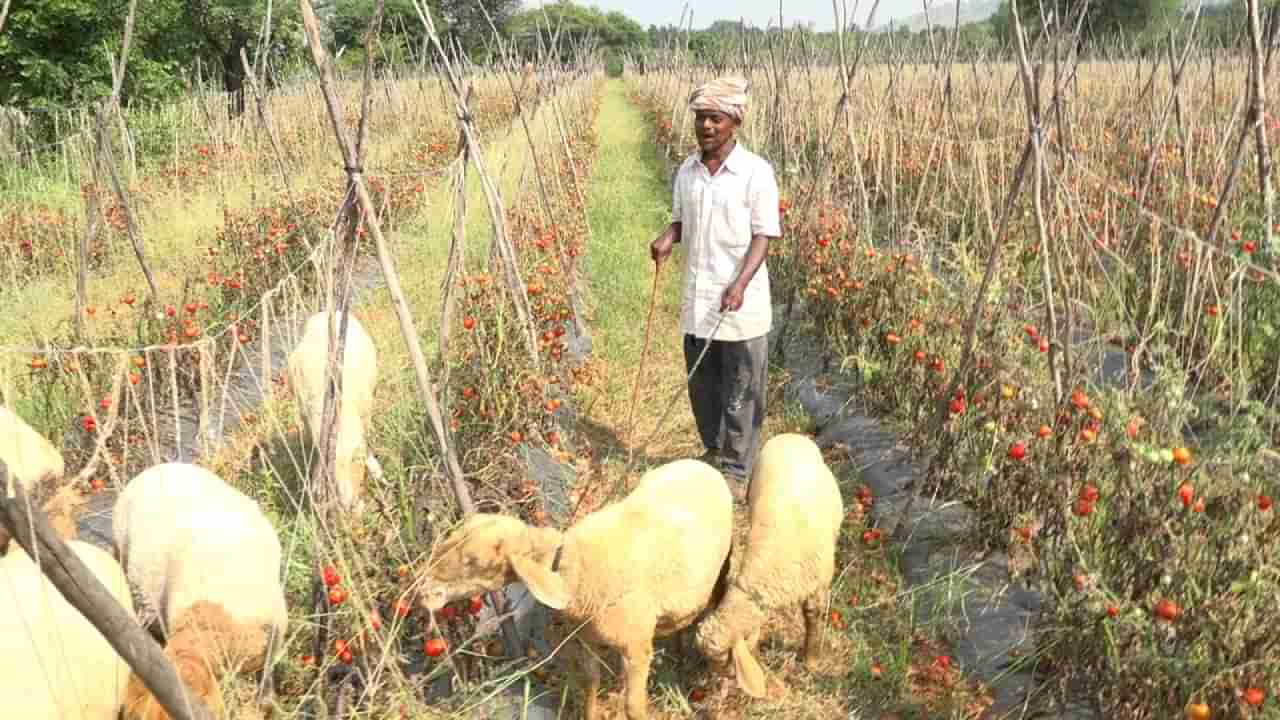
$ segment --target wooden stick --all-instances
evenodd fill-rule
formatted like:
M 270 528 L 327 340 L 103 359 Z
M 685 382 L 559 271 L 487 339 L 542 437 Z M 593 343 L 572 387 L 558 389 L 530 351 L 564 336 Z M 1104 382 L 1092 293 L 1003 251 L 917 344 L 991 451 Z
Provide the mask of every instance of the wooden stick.
M 655 265 L 652 289 L 645 329 L 644 342 L 638 366 L 630 404 L 627 426 L 627 434 L 626 443 L 628 447 L 628 458 L 627 467 L 631 466 L 634 449 L 632 441 L 635 427 L 634 418 L 640 384 L 642 379 L 645 362 L 650 348 L 652 324 L 660 278 L 662 264 L 659 260 Z
M 11 496 L 0 498 L 0 521 L 34 561 L 38 556 L 40 569 L 62 596 L 96 628 L 142 681 L 173 720 L 213 720 L 213 715 L 200 699 L 185 688 L 176 671 L 155 642 L 108 591 L 102 583 L 54 532 L 43 512 L 31 506 L 21 483 L 14 481 Z M 8 487 L 9 476 L 6 464 L 0 460 L 0 487 Z
M 1249 24 L 1251 72 L 1249 78 L 1250 111 L 1249 120 L 1254 132 L 1258 165 L 1259 190 L 1263 199 L 1263 225 L 1267 248 L 1272 244 L 1274 218 L 1273 209 L 1274 200 L 1271 179 L 1271 162 L 1266 130 L 1265 112 L 1266 98 L 1265 68 L 1269 63 L 1271 50 L 1274 46 L 1271 33 L 1267 33 L 1265 44 L 1267 48 L 1265 61 L 1263 49 L 1264 42 L 1259 13 L 1259 0 L 1246 0 Z
M 421 346 L 417 329 L 381 228 L 376 209 L 366 187 L 362 169 L 356 165 L 356 152 L 343 130 L 331 64 L 320 39 L 319 24 L 310 0 L 299 0 L 299 6 L 330 119 L 349 180 L 355 190 L 356 198 L 364 212 L 368 229 L 374 240 L 381 270 L 391 296 L 415 376 L 419 398 L 427 413 L 432 432 L 438 442 L 446 471 L 459 504 L 466 516 L 475 513 L 475 507 L 455 452 L 446 434 L 435 389 Z M 501 627 L 508 644 L 524 654 L 513 622 L 508 619 Z M 493 603 L 497 607 L 497 593 L 490 593 Z

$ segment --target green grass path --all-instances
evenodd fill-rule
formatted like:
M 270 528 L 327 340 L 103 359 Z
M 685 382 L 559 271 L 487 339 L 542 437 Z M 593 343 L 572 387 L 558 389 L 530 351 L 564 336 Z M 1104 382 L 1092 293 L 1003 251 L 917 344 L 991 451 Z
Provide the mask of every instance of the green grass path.
M 669 221 L 671 195 L 665 163 L 652 142 L 652 133 L 639 109 L 628 101 L 622 81 L 610 80 L 597 118 L 598 148 L 588 199 L 588 213 L 595 243 L 587 255 L 587 266 L 595 308 L 595 322 L 607 360 L 635 359 L 642 348 L 644 323 L 653 279 L 653 266 L 648 254 L 648 245 Z M 663 270 L 659 316 L 668 322 L 678 310 L 678 262 L 668 262 Z
M 597 397 L 586 400 L 598 424 L 609 428 L 620 438 L 625 438 L 630 399 L 644 343 L 646 321 L 654 278 L 648 245 L 670 220 L 670 169 L 653 142 L 652 131 L 643 112 L 627 98 L 624 82 L 614 79 L 607 83 L 597 119 L 597 157 L 589 184 L 587 205 L 594 243 L 586 254 L 585 267 L 595 353 L 606 373 Z M 651 342 L 636 409 L 636 442 L 648 436 L 675 396 L 677 405 L 664 425 L 662 437 L 676 438 L 692 452 L 696 443 L 686 398 L 677 392 L 685 379 L 678 322 L 683 253 L 679 246 L 662 268 Z M 658 448 L 648 447 L 651 457 Z

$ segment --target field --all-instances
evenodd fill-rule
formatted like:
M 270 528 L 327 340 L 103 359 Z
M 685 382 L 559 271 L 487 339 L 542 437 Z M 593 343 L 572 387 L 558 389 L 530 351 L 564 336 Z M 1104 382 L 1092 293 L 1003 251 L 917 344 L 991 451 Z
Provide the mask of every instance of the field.
M 443 75 L 407 69 L 374 74 L 362 172 L 378 210 L 377 229 L 355 211 L 319 82 L 303 76 L 231 117 L 225 97 L 207 93 L 170 107 L 127 110 L 98 126 L 91 114 L 68 115 L 60 142 L 0 170 L 0 398 L 64 451 L 70 482 L 85 495 L 83 535 L 99 534 L 112 496 L 140 469 L 174 458 L 207 466 L 261 503 L 281 533 L 292 626 L 276 656 L 276 717 L 470 717 L 505 689 L 547 691 L 545 716 L 570 716 L 578 701 L 566 688 L 556 624 L 526 658 L 506 657 L 487 597 L 429 618 L 406 617 L 402 603 L 436 540 L 463 515 L 448 468 L 452 454 L 474 506 L 561 528 L 622 494 L 646 467 L 701 453 L 685 396 L 678 324 L 680 251 L 656 279 L 646 246 L 669 218 L 671 168 L 694 147 L 684 97 L 713 71 L 672 56 L 611 78 L 593 55 L 574 68 L 474 69 L 464 78 L 476 146 L 466 152 L 454 92 Z M 1280 665 L 1279 484 L 1280 318 L 1273 166 L 1260 163 L 1249 111 L 1249 55 L 1194 50 L 1179 74 L 1165 58 L 1054 63 L 1048 48 L 1038 88 L 1018 64 L 909 62 L 872 48 L 853 71 L 832 58 L 744 50 L 753 88 L 741 142 L 773 163 L 783 192 L 784 235 L 768 256 L 781 336 L 806 338 L 824 355 L 818 385 L 844 391 L 903 438 L 925 470 L 912 491 L 969 507 L 977 520 L 962 530 L 965 554 L 1008 557 L 1009 582 L 1043 597 L 1029 650 L 1015 663 L 1043 683 L 1030 712 L 1078 700 L 1104 718 L 1222 717 L 1279 718 Z M 779 616 L 763 657 L 772 682 L 769 700 L 720 699 L 701 660 L 659 645 L 648 698 L 656 718 L 978 718 L 992 705 L 991 691 L 953 660 L 954 627 L 921 620 L 920 591 L 906 587 L 902 538 L 873 524 L 875 498 L 848 453 L 825 447 L 849 508 L 826 632 L 832 652 L 817 672 L 798 665 L 799 612 Z M 379 348 L 379 381 L 371 448 L 386 470 L 363 517 L 334 514 L 315 482 L 283 364 L 302 320 L 345 292 Z M 781 360 L 772 370 L 767 434 L 813 429 L 789 390 L 797 380 Z M 335 83 L 343 130 L 362 127 L 360 78 Z M 234 717 L 252 717 L 250 677 L 224 687 Z M 616 684 L 606 675 L 606 709 L 619 711 Z M 415 329 L 404 326 L 393 287 L 400 288 Z M 419 347 L 432 382 L 424 384 L 410 344 Z M 433 638 L 447 641 L 444 655 L 424 652 Z M 439 404 L 438 427 L 423 396 Z

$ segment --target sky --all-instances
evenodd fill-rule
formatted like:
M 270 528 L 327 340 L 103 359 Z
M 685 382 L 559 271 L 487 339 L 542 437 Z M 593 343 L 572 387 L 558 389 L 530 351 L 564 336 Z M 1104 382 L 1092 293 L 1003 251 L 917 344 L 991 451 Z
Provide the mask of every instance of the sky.
M 578 4 L 597 7 L 603 11 L 619 10 L 644 26 L 678 24 L 687 2 L 693 13 L 693 27 L 704 28 L 717 19 L 736 20 L 743 17 L 748 23 L 764 28 L 771 20 L 776 27 L 779 10 L 779 0 L 575 0 Z M 788 27 L 795 22 L 813 22 L 817 30 L 832 30 L 835 26 L 835 13 L 832 0 L 781 0 L 783 16 Z M 923 0 L 881 0 L 874 21 L 876 27 L 892 18 L 908 16 L 923 11 Z M 864 26 L 874 0 L 837 0 L 843 12 L 847 11 L 860 26 Z M 543 3 L 539 0 L 524 0 L 524 7 L 537 7 Z M 932 0 L 931 6 L 941 5 L 947 0 Z

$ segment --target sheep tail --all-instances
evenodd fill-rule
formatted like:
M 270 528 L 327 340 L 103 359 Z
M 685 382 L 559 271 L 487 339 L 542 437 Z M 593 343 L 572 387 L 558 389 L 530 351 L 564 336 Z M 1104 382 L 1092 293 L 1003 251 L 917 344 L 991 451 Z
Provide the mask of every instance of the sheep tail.
M 65 543 L 77 538 L 78 509 L 87 501 L 68 484 L 59 488 L 41 504 L 41 510 L 46 516 L 57 537 Z M 7 530 L 0 526 L 0 555 L 6 554 L 12 537 Z
M 71 485 L 63 485 L 48 499 L 44 503 L 42 509 L 59 539 L 65 542 L 75 539 L 77 535 L 77 524 L 79 517 L 79 510 L 86 502 L 85 496 L 74 490 Z
M 205 657 L 199 646 L 199 639 L 188 631 L 171 637 L 165 649 L 164 655 L 175 666 L 180 680 L 191 697 L 197 698 L 205 704 L 216 717 L 222 717 L 223 706 L 217 682 L 209 659 Z M 171 720 L 164 709 L 136 674 L 131 674 L 126 691 L 123 717 L 129 720 Z

